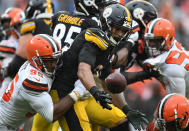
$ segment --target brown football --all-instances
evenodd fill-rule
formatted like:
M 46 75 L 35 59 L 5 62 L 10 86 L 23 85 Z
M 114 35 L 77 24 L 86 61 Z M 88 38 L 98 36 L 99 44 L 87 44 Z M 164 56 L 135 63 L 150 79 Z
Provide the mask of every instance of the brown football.
M 114 93 L 119 93 L 123 92 L 126 88 L 127 84 L 127 82 L 125 78 L 121 73 L 115 72 L 113 73 L 112 73 L 105 79 L 105 83 L 107 88 L 111 93 L 116 94 Z

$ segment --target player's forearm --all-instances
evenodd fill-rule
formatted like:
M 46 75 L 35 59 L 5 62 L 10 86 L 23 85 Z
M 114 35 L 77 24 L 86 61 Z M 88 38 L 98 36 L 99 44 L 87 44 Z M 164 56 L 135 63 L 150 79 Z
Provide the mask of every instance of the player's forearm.
M 54 121 L 58 120 L 58 119 L 64 115 L 72 106 L 74 103 L 73 99 L 68 95 L 64 97 L 60 100 L 60 101 L 55 104 L 54 105 L 53 120 Z
M 124 108 L 122 107 L 127 104 L 125 100 L 124 93 L 123 92 L 118 94 L 113 94 L 111 95 L 113 104 L 120 109 Z
M 122 65 L 125 65 L 126 63 L 126 61 L 128 57 L 128 49 L 127 48 L 123 48 L 117 52 L 117 59 L 115 56 L 115 61 L 113 61 L 113 68 L 118 68 Z
M 140 81 L 151 78 L 152 76 L 146 72 L 145 71 L 141 71 L 139 72 L 121 72 L 121 74 L 123 74 L 127 81 L 127 84 L 136 83 L 134 82 Z
M 27 60 L 23 58 L 18 55 L 15 55 L 13 59 L 9 64 L 7 68 L 7 72 L 6 72 L 5 76 L 9 76 L 13 78 L 14 78 L 14 77 L 22 65 L 22 64 Z
M 88 90 L 90 90 L 91 87 L 96 86 L 96 85 L 93 75 L 91 71 L 91 69 L 90 65 L 83 62 L 82 61 L 79 65 L 78 70 L 78 76 L 81 81 L 83 84 L 87 89 Z
M 16 54 L 23 58 L 27 59 L 27 53 L 26 49 L 28 41 L 33 37 L 32 33 L 28 33 L 23 35 L 19 38 L 19 43 L 18 47 L 16 51 Z

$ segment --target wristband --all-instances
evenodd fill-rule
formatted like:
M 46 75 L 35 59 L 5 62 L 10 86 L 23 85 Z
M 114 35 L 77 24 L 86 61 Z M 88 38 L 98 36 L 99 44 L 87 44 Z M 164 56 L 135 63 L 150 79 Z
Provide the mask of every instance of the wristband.
M 75 91 L 71 91 L 73 92 L 69 93 L 69 95 L 73 100 L 75 102 L 80 98 L 78 93 Z

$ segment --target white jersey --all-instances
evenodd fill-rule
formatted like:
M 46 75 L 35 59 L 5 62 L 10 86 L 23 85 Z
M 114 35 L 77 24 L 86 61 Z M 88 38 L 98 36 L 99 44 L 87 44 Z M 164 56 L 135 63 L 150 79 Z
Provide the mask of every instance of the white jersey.
M 6 89 L 0 99 L 0 127 L 3 126 L 10 127 L 15 129 L 20 127 L 26 120 L 32 116 L 37 112 L 50 122 L 54 121 L 53 120 L 53 103 L 51 98 L 49 94 L 50 88 L 52 84 L 52 79 L 47 76 L 42 72 L 38 70 L 32 66 L 30 64 L 27 60 L 21 67 L 19 71 L 15 77 Z
M 14 56 L 14 52 L 15 53 L 18 46 L 18 40 L 14 39 L 11 35 L 8 39 L 9 40 L 2 40 L 0 43 L 0 52 L 1 64 L 1 68 L 3 68 L 7 67 L 12 60 Z M 1 88 L 5 89 L 8 85 L 12 79 L 10 78 L 12 77 L 8 77 L 4 78 L 4 79 L 2 83 Z M 1 96 L 1 91 L 0 94 Z
M 147 63 L 153 66 L 158 69 L 162 75 L 162 80 L 165 85 L 165 86 L 167 93 L 177 93 L 181 94 L 185 96 L 186 94 L 186 75 L 188 74 L 189 68 L 189 53 L 175 40 L 173 43 L 173 45 L 170 50 L 160 55 L 155 58 L 151 58 L 144 61 L 144 64 Z
M 14 39 L 11 35 L 7 40 L 2 40 L 0 43 L 0 57 L 2 57 L 6 58 L 8 55 L 8 57 L 15 53 L 18 46 L 18 40 Z

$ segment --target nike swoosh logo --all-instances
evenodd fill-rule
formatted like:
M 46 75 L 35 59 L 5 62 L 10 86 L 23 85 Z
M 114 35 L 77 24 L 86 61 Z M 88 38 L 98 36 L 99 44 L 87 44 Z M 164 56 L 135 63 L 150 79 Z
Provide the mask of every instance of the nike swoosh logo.
M 41 79 L 33 78 L 39 82 L 40 80 Z

